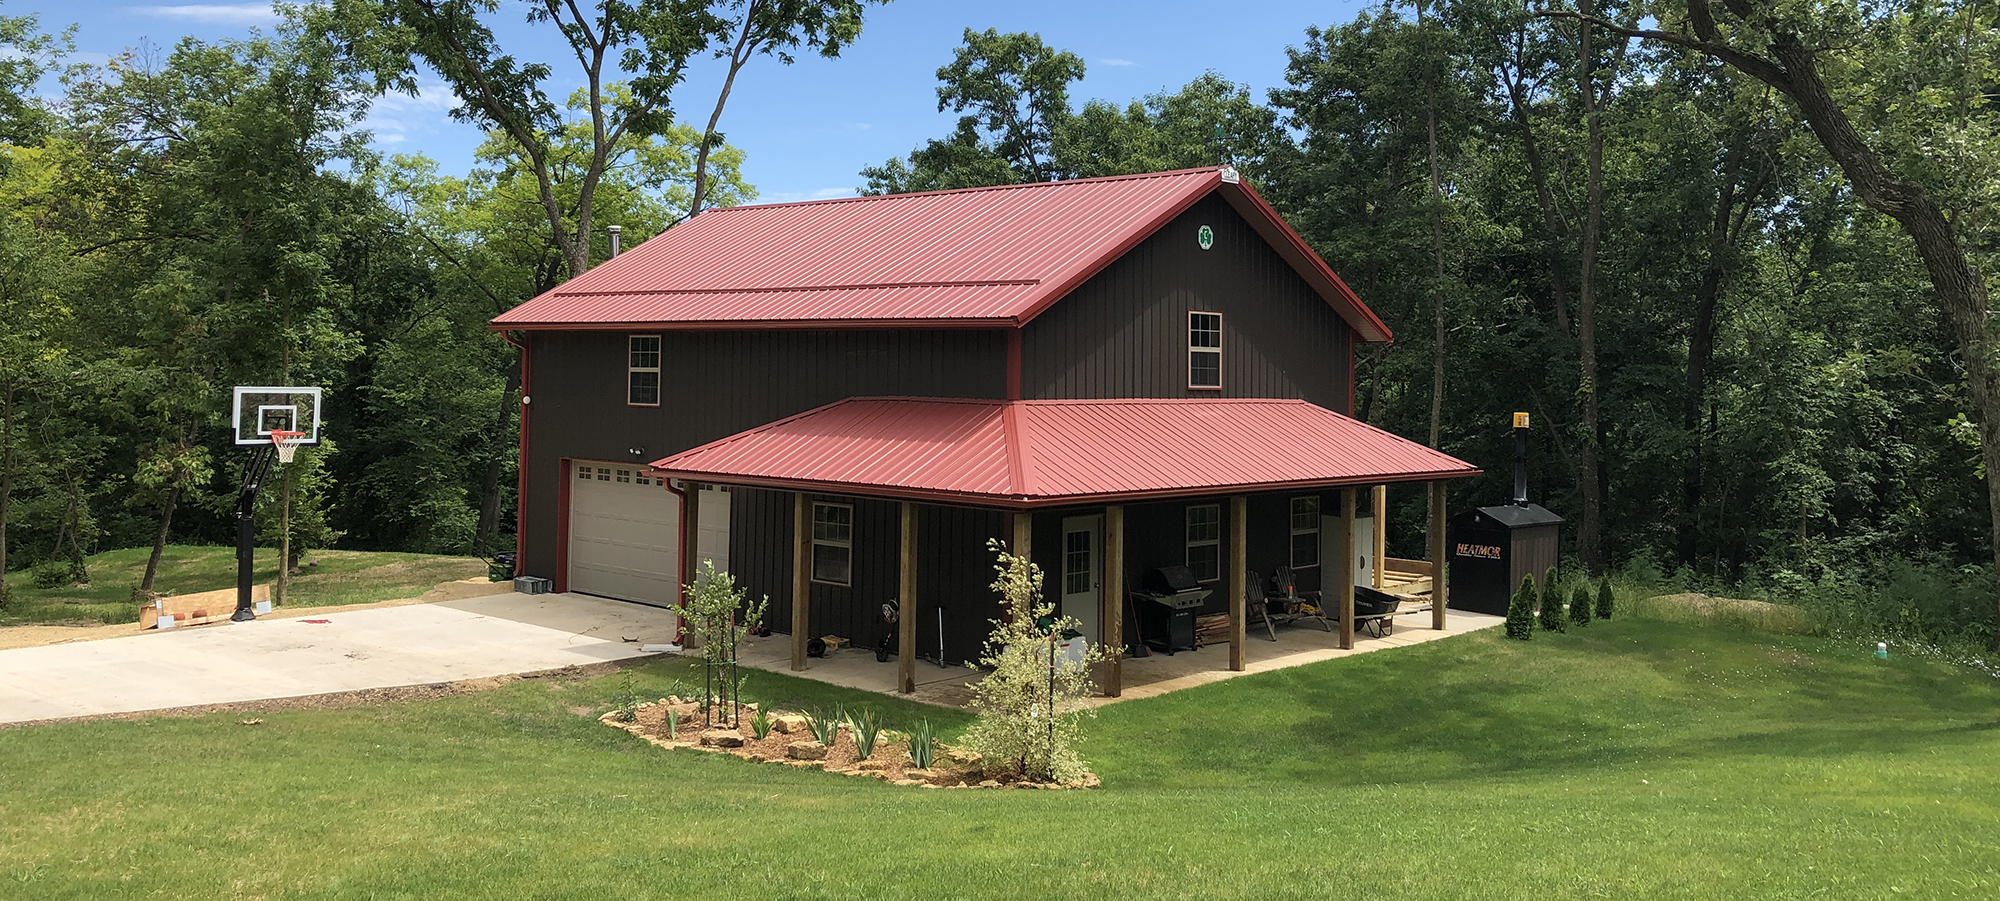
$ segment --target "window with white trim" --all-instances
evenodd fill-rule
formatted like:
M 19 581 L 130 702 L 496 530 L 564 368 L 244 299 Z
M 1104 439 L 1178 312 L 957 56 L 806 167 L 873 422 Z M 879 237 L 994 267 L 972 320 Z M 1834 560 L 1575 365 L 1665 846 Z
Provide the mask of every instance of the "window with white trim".
M 1290 498 L 1290 565 L 1294 570 L 1319 566 L 1320 552 L 1320 498 L 1316 495 Z
M 661 376 L 661 337 L 657 335 L 629 335 L 628 340 L 628 405 L 641 406 L 658 406 L 660 402 Z
M 1198 581 L 1213 581 L 1220 578 L 1220 540 L 1222 525 L 1221 508 L 1219 504 L 1191 505 L 1186 508 L 1186 565 Z
M 1190 312 L 1188 322 L 1188 387 L 1198 389 L 1218 389 L 1222 387 L 1222 314 L 1213 312 Z
M 843 504 L 813 503 L 811 581 L 842 586 L 852 585 L 852 535 L 853 507 Z

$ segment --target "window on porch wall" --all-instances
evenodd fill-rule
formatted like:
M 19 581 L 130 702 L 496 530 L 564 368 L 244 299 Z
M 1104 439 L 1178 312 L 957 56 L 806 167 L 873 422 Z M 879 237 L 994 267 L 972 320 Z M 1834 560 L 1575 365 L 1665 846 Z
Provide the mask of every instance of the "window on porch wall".
M 811 581 L 844 586 L 851 584 L 853 507 L 847 505 L 815 503 L 813 507 Z
M 1220 504 L 1191 505 L 1186 508 L 1186 564 L 1197 581 L 1213 581 L 1220 578 L 1220 541 L 1222 525 L 1221 508 Z
M 1319 564 L 1320 546 L 1320 498 L 1316 496 L 1290 498 L 1290 565 L 1294 570 L 1315 567 Z

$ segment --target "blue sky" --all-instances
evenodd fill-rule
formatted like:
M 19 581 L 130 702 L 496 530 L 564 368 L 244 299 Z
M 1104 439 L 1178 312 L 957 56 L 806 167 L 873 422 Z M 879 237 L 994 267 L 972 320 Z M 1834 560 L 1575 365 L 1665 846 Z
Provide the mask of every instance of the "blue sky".
M 837 60 L 803 57 L 791 67 L 760 57 L 739 78 L 719 130 L 746 152 L 745 174 L 766 202 L 845 196 L 863 181 L 857 172 L 946 132 L 954 116 L 936 112 L 935 69 L 948 62 L 966 27 L 1038 32 L 1050 45 L 1076 53 L 1086 61 L 1088 76 L 1073 92 L 1073 100 L 1100 98 L 1121 102 L 1184 84 L 1210 68 L 1251 87 L 1256 98 L 1282 82 L 1286 46 L 1300 43 L 1306 26 L 1345 23 L 1361 5 L 1352 0 L 1227 2 L 1047 0 L 982 3 L 903 0 L 870 8 L 864 34 Z M 80 58 L 94 61 L 144 42 L 169 48 L 183 36 L 211 39 L 245 35 L 276 20 L 267 2 L 135 3 L 110 0 L 0 0 L 0 10 L 10 15 L 37 13 L 48 31 L 75 23 Z M 439 161 L 444 172 L 466 171 L 479 135 L 445 117 L 453 102 L 442 85 L 427 77 L 433 87 L 417 98 L 394 96 L 380 101 L 369 123 L 381 150 L 422 153 Z M 520 0 L 503 0 L 492 22 L 507 47 L 521 57 L 549 61 L 560 79 L 568 79 L 576 65 L 553 30 L 526 25 Z M 707 59 L 676 93 L 677 113 L 689 121 L 704 122 L 720 79 L 720 63 Z M 552 95 L 564 95 L 573 84 L 567 81 Z

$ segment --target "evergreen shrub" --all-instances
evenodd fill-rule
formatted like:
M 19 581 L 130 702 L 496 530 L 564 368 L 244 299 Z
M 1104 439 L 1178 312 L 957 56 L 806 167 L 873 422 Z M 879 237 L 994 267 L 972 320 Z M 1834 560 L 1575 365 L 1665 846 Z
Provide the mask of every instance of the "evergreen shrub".
M 1591 593 L 1586 582 L 1580 582 L 1575 585 L 1571 595 L 1568 610 L 1570 621 L 1579 626 L 1587 626 L 1593 618 Z
M 1562 605 L 1562 592 L 1557 581 L 1557 570 L 1552 566 L 1545 574 L 1539 596 L 1539 628 L 1547 632 L 1566 632 L 1566 619 Z
M 1525 575 L 1522 584 L 1511 599 L 1505 621 L 1505 631 L 1508 638 L 1525 641 L 1531 639 L 1535 623 L 1534 613 L 1536 592 L 1533 577 Z
M 1614 597 L 1609 577 L 1600 580 L 1597 592 L 1595 616 L 1599 619 L 1611 619 L 1614 608 Z

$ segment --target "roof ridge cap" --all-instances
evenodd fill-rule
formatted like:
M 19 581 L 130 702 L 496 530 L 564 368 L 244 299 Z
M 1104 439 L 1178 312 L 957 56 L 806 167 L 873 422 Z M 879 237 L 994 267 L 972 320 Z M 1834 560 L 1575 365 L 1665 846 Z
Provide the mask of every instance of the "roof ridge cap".
M 1084 184 L 1181 176 L 1202 172 L 1220 173 L 1225 166 L 1208 166 L 1158 172 L 1136 173 L 1054 181 L 1041 181 L 920 191 L 762 204 L 743 204 L 725 207 L 712 207 L 701 211 L 707 213 L 799 207 L 811 205 L 828 205 L 913 197 L 1039 188 L 1048 188 Z

